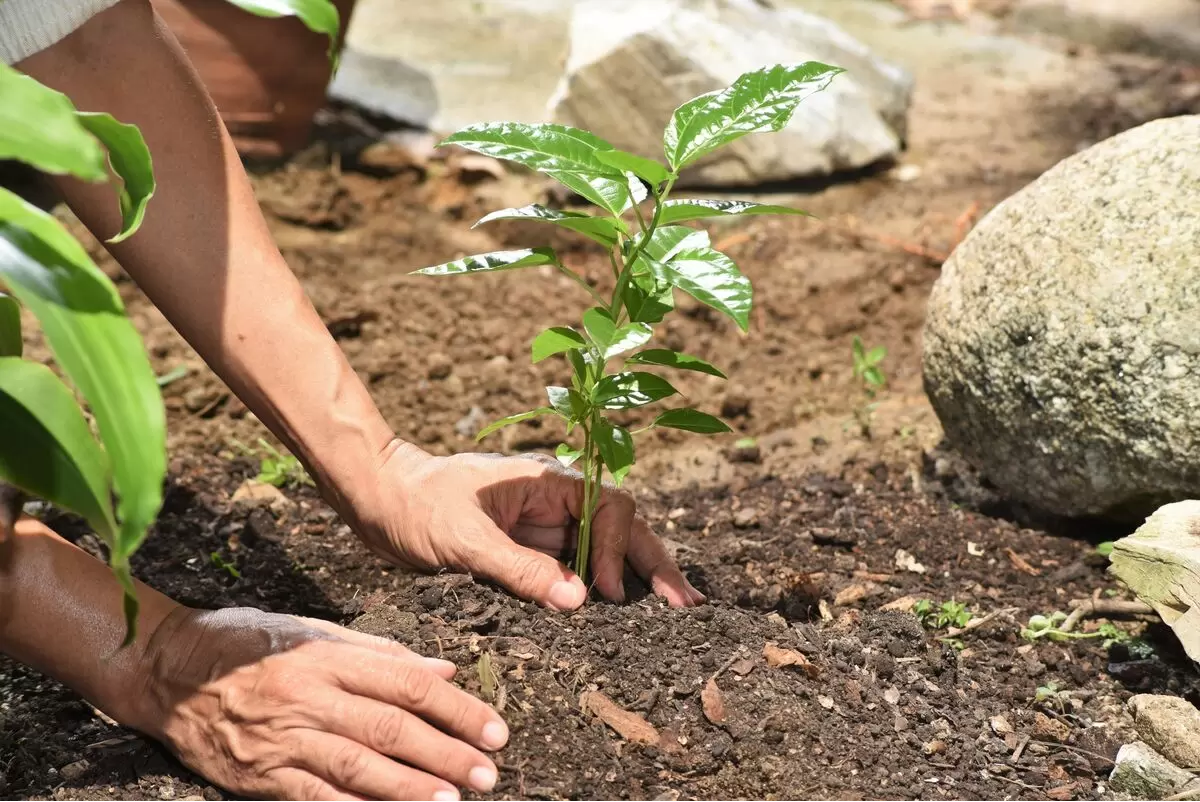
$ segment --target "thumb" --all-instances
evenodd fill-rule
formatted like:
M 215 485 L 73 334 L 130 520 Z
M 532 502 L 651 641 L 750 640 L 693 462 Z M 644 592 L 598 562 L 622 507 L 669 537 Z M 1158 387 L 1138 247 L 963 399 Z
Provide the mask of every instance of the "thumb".
M 585 601 L 587 590 L 581 580 L 569 569 L 553 557 L 517 544 L 486 518 L 476 523 L 478 530 L 476 536 L 464 539 L 474 545 L 472 552 L 466 556 L 465 567 L 473 573 L 495 582 L 521 598 L 535 601 L 553 609 L 561 611 L 577 609 Z

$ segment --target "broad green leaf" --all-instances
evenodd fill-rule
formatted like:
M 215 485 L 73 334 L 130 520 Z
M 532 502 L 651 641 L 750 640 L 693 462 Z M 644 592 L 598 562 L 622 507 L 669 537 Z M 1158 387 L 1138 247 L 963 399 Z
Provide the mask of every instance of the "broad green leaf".
M 557 257 L 551 248 L 540 248 L 499 251 L 475 255 L 443 264 L 412 271 L 415 274 L 438 276 L 445 275 L 455 275 L 482 272 L 491 272 L 556 263 Z
M 31 494 L 83 516 L 110 548 L 114 547 L 117 529 L 112 510 L 109 466 L 105 455 L 95 440 L 71 390 L 45 365 L 13 357 L 0 358 L 0 429 L 4 434 L 0 441 L 0 478 Z
M 613 218 L 598 217 L 578 212 L 553 210 L 538 204 L 531 204 L 523 207 L 504 209 L 490 213 L 479 220 L 474 227 L 496 220 L 523 220 L 548 222 L 580 233 L 608 247 L 614 246 L 619 236 L 626 228 L 622 222 Z
M 556 448 L 555 456 L 564 467 L 569 467 L 582 456 L 582 451 L 578 449 L 573 448 L 564 442 Z
M 553 355 L 573 349 L 584 348 L 587 344 L 583 337 L 572 329 L 563 327 L 553 327 L 543 331 L 536 337 L 531 346 L 532 356 L 532 362 L 536 364 Z
M 649 159 L 621 150 L 598 151 L 597 157 L 600 161 L 608 166 L 624 172 L 631 172 L 655 187 L 669 179 L 670 173 L 667 168 L 657 161 Z
M 812 216 L 808 212 L 784 206 L 733 200 L 709 200 L 673 199 L 664 202 L 659 225 L 669 225 L 681 222 L 714 217 L 784 214 Z
M 653 333 L 650 327 L 644 323 L 637 322 L 618 327 L 606 311 L 594 307 L 583 314 L 583 324 L 590 338 L 606 360 L 614 356 L 640 346 L 649 341 Z
M 668 163 L 677 171 L 710 152 L 750 133 L 779 131 L 789 123 L 800 102 L 810 95 L 827 87 L 834 77 L 845 70 L 816 62 L 807 62 L 802 64 L 773 66 L 744 73 L 726 89 L 700 96 L 680 106 L 674 113 L 664 133 L 664 148 Z
M 714 434 L 731 432 L 730 427 L 714 416 L 688 408 L 681 408 L 667 411 L 658 416 L 653 423 L 654 426 L 668 427 L 701 434 Z
M 103 148 L 81 123 L 71 102 L 66 96 L 7 66 L 0 64 L 0 149 L 0 159 L 16 159 L 45 172 L 56 175 L 69 174 L 87 181 L 102 182 L 108 179 Z
M 671 284 L 701 302 L 729 316 L 744 331 L 748 330 L 752 298 L 752 287 L 749 279 L 741 273 L 734 262 L 723 254 L 710 248 L 695 248 L 678 252 L 670 261 L 660 264 Z
M 603 461 L 613 478 L 616 485 L 619 487 L 635 462 L 635 454 L 633 437 L 629 431 L 622 427 L 613 425 L 603 419 L 599 419 L 592 433 Z
M 652 258 L 660 261 L 666 261 L 682 250 L 693 248 L 702 248 L 710 246 L 710 238 L 706 231 L 683 226 L 661 226 L 656 228 L 643 251 Z
M 631 321 L 645 323 L 659 323 L 674 307 L 673 289 L 669 286 L 660 292 L 654 292 L 652 280 L 649 288 L 643 287 L 639 279 L 635 278 L 622 289 L 623 302 Z
M 442 144 L 454 144 L 482 154 L 511 161 L 546 174 L 562 183 L 570 189 L 615 216 L 629 208 L 635 200 L 627 180 L 622 172 L 603 163 L 597 156 L 598 151 L 613 151 L 612 145 L 587 131 L 558 124 L 529 124 L 502 122 L 468 126 L 451 135 Z
M 108 151 L 109 163 L 113 171 L 122 181 L 122 186 L 117 189 L 122 219 L 122 230 L 108 241 L 112 243 L 120 242 L 135 233 L 142 223 L 147 205 L 155 192 L 156 186 L 150 152 L 137 126 L 121 123 L 106 113 L 81 113 L 77 114 L 80 123 L 103 143 Z
M 876 346 L 866 353 L 865 359 L 868 364 L 873 366 L 879 364 L 886 356 L 887 352 L 885 346 Z
M 294 16 L 300 19 L 306 27 L 315 32 L 330 38 L 329 53 L 331 59 L 335 58 L 334 48 L 338 37 L 340 20 L 338 10 L 330 0 L 228 0 L 233 4 L 255 15 L 271 18 Z
M 618 374 L 607 376 L 598 381 L 592 392 L 592 402 L 597 406 L 607 409 L 627 409 L 642 406 L 676 394 L 677 390 L 666 380 L 656 375 L 642 372 L 623 372 Z
M 161 395 L 140 337 L 126 316 L 114 286 L 88 257 L 82 247 L 52 217 L 10 193 L 0 190 L 0 275 L 10 292 L 36 317 L 58 363 L 88 403 L 113 471 L 113 488 L 117 501 L 118 532 L 112 560 L 115 568 L 141 544 L 160 507 L 166 465 L 165 442 L 165 414 Z
M 582 395 L 573 389 L 555 386 L 550 386 L 545 389 L 552 408 L 565 419 L 572 422 L 577 422 L 585 418 L 590 410 L 589 405 Z
M 476 436 L 476 442 L 480 441 L 496 431 L 507 426 L 515 424 L 549 414 L 553 414 L 555 410 L 549 407 L 544 407 L 511 415 L 493 422 L 479 431 Z
M 697 357 L 667 349 L 649 349 L 630 356 L 626 361 L 629 364 L 639 364 L 663 366 L 703 373 L 725 379 L 726 375 L 710 363 Z
M 21 357 L 23 350 L 23 345 L 19 304 L 10 296 L 0 291 L 0 357 Z

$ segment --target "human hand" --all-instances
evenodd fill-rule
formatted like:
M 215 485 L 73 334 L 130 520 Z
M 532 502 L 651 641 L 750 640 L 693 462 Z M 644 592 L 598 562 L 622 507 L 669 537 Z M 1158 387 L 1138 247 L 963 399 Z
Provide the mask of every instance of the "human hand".
M 450 662 L 420 657 L 397 643 L 313 620 L 240 608 L 209 612 L 180 608 L 159 627 L 149 648 L 143 680 L 141 713 L 130 724 L 165 743 L 187 765 L 216 784 L 246 797 L 314 800 L 373 799 L 459 799 L 455 785 L 486 793 L 497 780 L 496 766 L 479 750 L 497 750 L 507 742 L 508 728 L 490 707 L 447 682 L 456 670 Z
M 583 498 L 582 476 L 549 457 L 534 455 L 508 458 L 492 454 L 462 454 L 451 457 L 434 457 L 415 447 L 395 441 L 383 457 L 372 492 L 345 515 L 370 549 L 380 556 L 411 569 L 429 572 L 444 568 L 468 572 L 492 580 L 520 596 L 560 610 L 577 609 L 588 592 L 579 578 L 558 560 L 574 541 Z M 661 542 L 637 511 L 629 493 L 606 487 L 593 520 L 591 561 L 596 587 L 609 599 L 624 600 L 622 577 L 626 561 L 671 606 L 693 606 L 705 599 L 685 578 Z

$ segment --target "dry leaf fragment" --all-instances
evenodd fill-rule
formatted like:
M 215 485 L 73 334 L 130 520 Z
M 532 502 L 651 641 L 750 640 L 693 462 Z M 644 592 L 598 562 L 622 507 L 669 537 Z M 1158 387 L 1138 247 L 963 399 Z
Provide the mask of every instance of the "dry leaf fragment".
M 498 682 L 492 663 L 490 652 L 485 651 L 480 654 L 476 667 L 481 686 L 482 695 L 487 702 L 494 702 L 496 698 Z
M 887 611 L 910 612 L 921 598 L 917 596 L 903 596 L 885 604 L 880 607 L 880 611 Z
M 1006 553 L 1013 565 L 1016 569 L 1031 576 L 1040 576 L 1042 572 L 1033 566 L 1025 559 L 1010 547 L 1005 549 Z
M 720 725 L 724 723 L 727 717 L 722 694 L 715 680 L 710 677 L 701 694 L 702 706 L 705 717 L 713 724 Z
M 769 642 L 764 645 L 763 656 L 769 666 L 773 668 L 792 667 L 797 667 L 811 678 L 816 678 L 820 673 L 820 669 L 809 661 L 805 655 L 798 651 L 782 648 L 773 642 Z
M 648 745 L 656 745 L 660 742 L 659 733 L 644 717 L 624 709 L 600 691 L 587 691 L 580 696 L 580 706 L 583 711 L 592 713 L 627 741 Z

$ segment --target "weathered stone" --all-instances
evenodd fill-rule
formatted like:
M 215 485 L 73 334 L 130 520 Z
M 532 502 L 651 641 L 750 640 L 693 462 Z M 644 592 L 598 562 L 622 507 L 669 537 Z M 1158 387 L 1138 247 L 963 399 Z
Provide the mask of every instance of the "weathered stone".
M 1050 33 L 1106 51 L 1134 51 L 1156 56 L 1200 61 L 1200 5 L 1193 0 L 1142 0 L 1132 3 L 1127 0 L 1018 0 L 1005 20 L 1009 26 L 1017 30 Z
M 1006 495 L 1060 516 L 1103 515 L 1135 521 L 1165 502 L 1200 494 L 1200 348 L 1196 311 L 1200 306 L 1196 256 L 1200 251 L 1199 157 L 1200 115 L 1155 121 L 1107 140 L 1061 163 L 991 212 L 952 255 L 930 297 L 925 334 L 925 388 L 950 440 Z
M 1131 698 L 1129 703 L 1140 738 L 1163 756 L 1180 767 L 1191 769 L 1200 769 L 1200 711 L 1184 698 L 1165 695 L 1141 694 Z
M 1109 778 L 1112 790 L 1138 798 L 1149 799 L 1164 799 L 1176 793 L 1194 780 L 1193 775 L 1176 766 L 1143 742 L 1138 741 L 1121 747 L 1117 754 L 1115 765 Z
M 232 497 L 232 503 L 254 506 L 259 505 L 274 508 L 283 508 L 291 506 L 293 502 L 276 487 L 269 484 L 252 480 L 245 480 L 235 491 Z
M 815 60 L 848 69 L 828 89 L 804 100 L 788 128 L 770 137 L 750 137 L 738 141 L 685 170 L 679 184 L 741 185 L 824 175 L 865 166 L 895 157 L 903 147 L 912 80 L 906 71 L 877 59 L 867 48 L 830 21 L 800 9 L 768 7 L 753 0 L 579 0 L 571 23 L 571 49 L 564 78 L 551 102 L 554 120 L 589 129 L 618 147 L 648 157 L 661 157 L 663 129 L 675 108 L 695 96 L 730 85 L 741 73 L 769 64 Z

